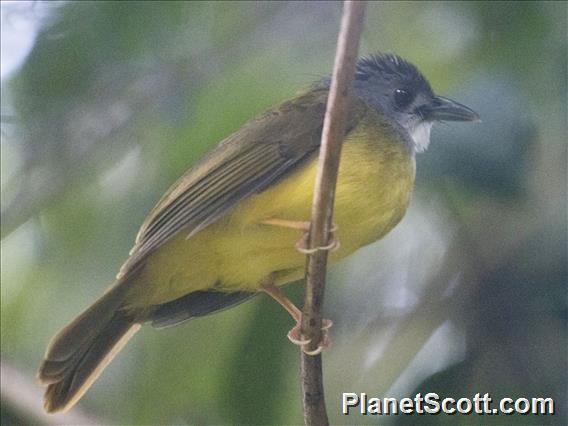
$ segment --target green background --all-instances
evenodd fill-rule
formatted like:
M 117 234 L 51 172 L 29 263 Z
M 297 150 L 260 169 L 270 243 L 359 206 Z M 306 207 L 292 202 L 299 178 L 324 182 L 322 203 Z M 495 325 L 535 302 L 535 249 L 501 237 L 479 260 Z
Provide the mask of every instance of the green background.
M 165 330 L 143 329 L 108 368 L 74 411 L 80 418 L 40 417 L 40 390 L 34 383 L 35 372 L 50 337 L 104 291 L 127 256 L 139 225 L 158 198 L 178 176 L 211 147 L 262 110 L 292 96 L 331 70 L 341 11 L 339 2 L 84 2 L 3 4 L 3 13 L 27 14 L 41 29 L 23 65 L 2 82 L 2 291 L 1 296 L 2 424 L 86 422 L 113 424 L 293 424 L 302 423 L 298 351 L 285 337 L 292 323 L 288 315 L 264 294 L 231 310 Z M 325 308 L 326 316 L 333 319 L 332 346 L 323 357 L 328 413 L 333 424 L 567 424 L 567 375 L 567 242 L 566 227 L 567 5 L 563 2 L 370 2 L 361 50 L 364 55 L 375 51 L 395 52 L 419 66 L 436 91 L 471 107 L 481 114 L 483 123 L 436 125 L 429 151 L 419 156 L 416 190 L 406 218 L 390 235 L 330 269 Z M 367 392 L 370 396 L 409 397 L 420 391 L 455 397 L 489 393 L 494 397 L 553 397 L 556 401 L 556 416 L 471 416 L 379 417 L 340 414 L 341 392 Z M 302 287 L 296 284 L 286 290 L 301 303 Z M 20 407 L 24 393 L 30 397 L 28 409 Z M 7 378 L 6 367 L 22 382 Z

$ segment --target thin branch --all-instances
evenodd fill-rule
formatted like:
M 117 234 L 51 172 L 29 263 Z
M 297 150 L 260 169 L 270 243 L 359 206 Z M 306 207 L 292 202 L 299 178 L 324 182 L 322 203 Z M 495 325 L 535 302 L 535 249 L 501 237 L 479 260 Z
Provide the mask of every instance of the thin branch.
M 310 248 L 324 247 L 328 244 L 332 220 L 332 211 L 342 143 L 344 137 L 349 103 L 349 91 L 355 68 L 366 6 L 365 1 L 345 1 L 330 90 L 324 122 L 314 193 L 309 244 Z M 306 285 L 304 306 L 302 320 L 302 335 L 311 340 L 308 350 L 315 350 L 322 338 L 322 310 L 327 260 L 327 251 L 319 250 L 307 257 L 306 270 Z M 325 407 L 321 355 L 312 356 L 301 353 L 301 371 L 303 398 L 304 420 L 306 425 L 325 425 L 329 424 Z

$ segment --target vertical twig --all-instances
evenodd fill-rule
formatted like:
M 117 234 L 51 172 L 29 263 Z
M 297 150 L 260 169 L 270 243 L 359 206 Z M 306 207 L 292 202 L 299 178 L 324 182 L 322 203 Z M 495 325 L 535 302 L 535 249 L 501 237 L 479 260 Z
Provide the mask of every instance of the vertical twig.
M 314 193 L 309 244 L 313 248 L 327 245 L 331 228 L 333 204 L 341 150 L 341 144 L 344 138 L 349 98 L 349 89 L 355 68 L 360 37 L 362 30 L 366 5 L 364 1 L 352 1 L 346 0 L 344 6 L 330 90 L 324 122 Z M 319 250 L 307 257 L 306 270 L 306 284 L 302 323 L 302 335 L 311 340 L 308 350 L 315 350 L 322 337 L 322 310 L 327 260 L 327 251 Z M 325 407 L 322 373 L 322 362 L 321 355 L 312 356 L 301 353 L 301 374 L 303 398 L 304 420 L 306 425 L 325 425 L 329 423 Z

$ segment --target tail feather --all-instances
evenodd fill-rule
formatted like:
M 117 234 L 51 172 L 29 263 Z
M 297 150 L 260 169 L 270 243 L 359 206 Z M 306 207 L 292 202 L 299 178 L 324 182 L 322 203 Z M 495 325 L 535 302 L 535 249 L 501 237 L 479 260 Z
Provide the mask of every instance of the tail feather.
M 48 385 L 44 398 L 44 406 L 47 412 L 52 412 L 66 410 L 76 403 L 92 384 L 108 364 L 138 329 L 140 325 L 136 322 L 120 308 L 123 302 L 128 287 L 127 283 L 122 283 L 113 287 L 96 302 L 59 333 L 51 342 L 38 372 L 38 378 L 41 383 Z

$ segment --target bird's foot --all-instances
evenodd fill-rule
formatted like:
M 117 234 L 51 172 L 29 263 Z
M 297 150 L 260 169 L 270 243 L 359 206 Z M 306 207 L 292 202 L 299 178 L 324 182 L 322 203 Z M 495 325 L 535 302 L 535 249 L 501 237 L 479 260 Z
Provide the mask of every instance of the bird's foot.
M 262 222 L 264 224 L 283 227 L 292 229 L 296 229 L 304 232 L 302 236 L 295 245 L 296 249 L 303 254 L 312 254 L 316 252 L 325 250 L 334 251 L 340 248 L 340 243 L 334 233 L 339 229 L 334 223 L 330 231 L 331 236 L 331 240 L 327 245 L 318 247 L 310 248 L 308 243 L 309 239 L 310 221 L 293 221 L 282 219 L 272 218 L 274 219 L 268 219 Z
M 302 313 L 285 295 L 280 288 L 274 285 L 273 281 L 273 277 L 270 275 L 261 281 L 261 288 L 281 305 L 292 317 L 297 324 L 288 332 L 287 336 L 291 342 L 301 347 L 301 350 L 308 355 L 316 355 L 320 353 L 325 349 L 330 346 L 331 342 L 327 332 L 333 324 L 331 320 L 325 319 L 322 320 L 322 337 L 318 347 L 314 350 L 308 351 L 306 346 L 312 341 L 304 337 L 301 332 L 301 323 Z
M 295 245 L 296 249 L 301 253 L 306 255 L 315 253 L 318 251 L 326 251 L 324 250 L 335 251 L 340 248 L 340 243 L 335 234 L 336 230 L 338 229 L 335 223 L 330 231 L 331 236 L 331 240 L 328 244 L 324 246 L 320 246 L 312 248 L 309 248 L 309 232 L 304 233 L 302 237 L 298 241 Z
M 326 349 L 331 345 L 331 341 L 329 337 L 328 331 L 333 325 L 332 321 L 325 318 L 322 322 L 322 339 L 316 349 L 309 352 L 306 347 L 311 341 L 311 340 L 304 337 L 301 332 L 301 323 L 299 322 L 288 332 L 287 337 L 292 343 L 301 347 L 301 349 L 305 354 L 313 356 L 321 353 L 325 349 Z

